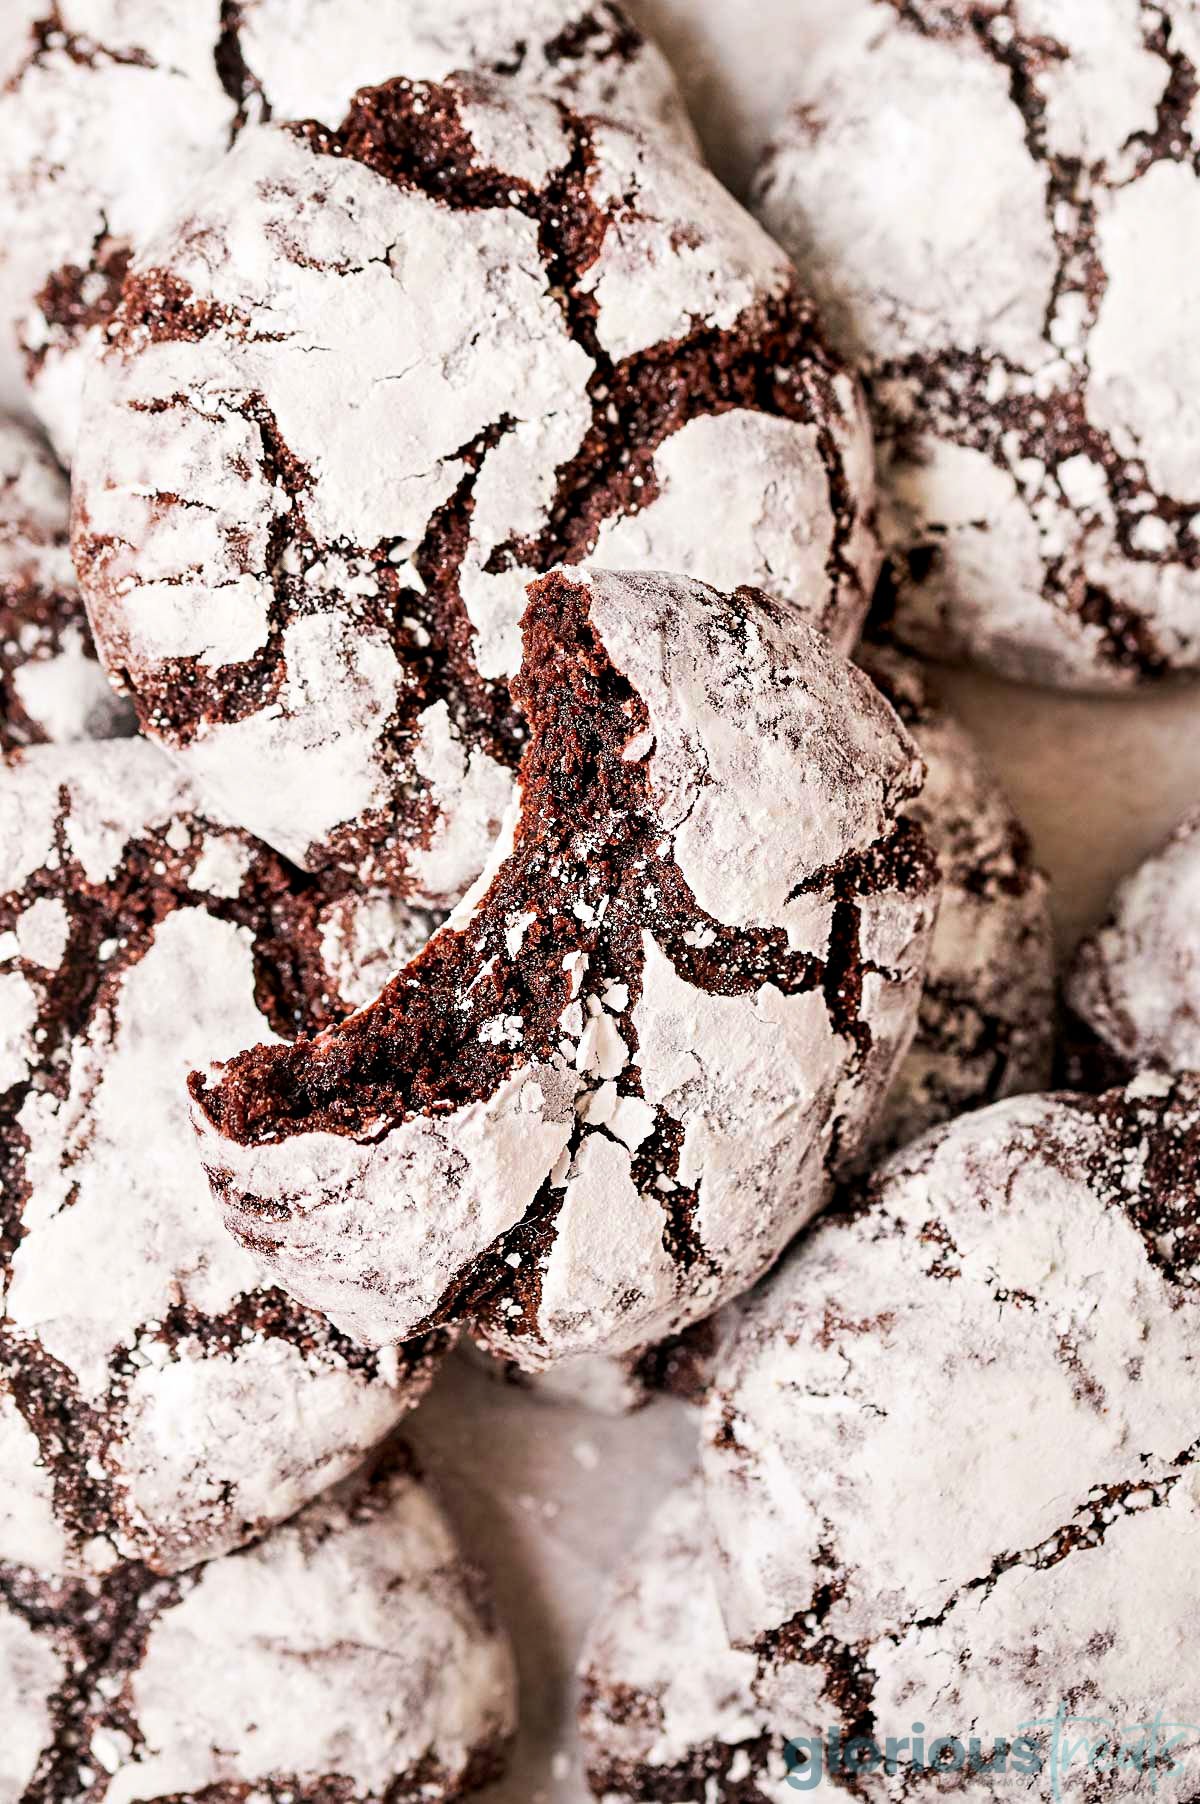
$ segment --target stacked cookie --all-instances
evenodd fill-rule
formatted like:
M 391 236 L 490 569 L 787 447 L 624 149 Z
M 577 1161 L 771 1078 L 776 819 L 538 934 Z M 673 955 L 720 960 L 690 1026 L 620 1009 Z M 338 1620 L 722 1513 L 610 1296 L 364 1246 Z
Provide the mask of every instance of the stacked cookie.
M 745 212 L 706 167 L 666 62 L 616 7 L 569 0 L 199 0 L 16 0 L 0 31 L 0 1056 L 0 1698 L 0 1804 L 267 1797 L 275 1804 L 435 1804 L 490 1785 L 517 1727 L 513 1657 L 487 1588 L 396 1431 L 460 1336 L 538 1389 L 626 1409 L 667 1388 L 703 1403 L 701 1476 L 669 1500 L 597 1620 L 582 1669 L 590 1789 L 613 1800 L 765 1804 L 858 1742 L 837 1782 L 883 1799 L 950 1785 L 983 1799 L 1010 1761 L 1048 1798 L 1043 1688 L 1129 1716 L 1184 1712 L 1195 1449 L 1190 1393 L 1197 1146 L 1189 826 L 1123 894 L 1070 980 L 1069 1092 L 1049 1094 L 1056 1005 L 1048 890 L 1004 795 L 912 653 L 970 657 L 1051 684 L 1121 688 L 1195 664 L 1200 458 L 1178 403 L 1187 371 L 1131 319 L 1138 258 L 1173 269 L 1164 217 L 1195 205 L 1193 12 L 1108 1 L 1098 48 L 1066 0 L 860 0 L 827 34 Z M 981 133 L 987 178 L 912 230 L 932 157 Z M 962 1759 L 869 1754 L 894 1723 L 947 1710 Z M 1128 1651 L 1133 1599 L 1152 1595 L 1154 1659 Z

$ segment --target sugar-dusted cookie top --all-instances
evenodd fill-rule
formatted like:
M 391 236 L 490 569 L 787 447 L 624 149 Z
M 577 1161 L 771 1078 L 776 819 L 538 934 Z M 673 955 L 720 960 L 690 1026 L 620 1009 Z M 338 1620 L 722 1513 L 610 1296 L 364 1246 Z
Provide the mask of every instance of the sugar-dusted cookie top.
M 759 1686 L 778 1684 L 774 1721 L 786 1723 L 788 1687 L 821 1674 L 826 1721 L 904 1737 L 918 1720 L 938 1735 L 1009 1739 L 1032 1723 L 1046 1762 L 1028 1796 L 1090 1796 L 1086 1771 L 1066 1779 L 1050 1758 L 1055 1709 L 1125 1730 L 1152 1720 L 1189 1724 L 1191 1605 L 1197 1575 L 1196 1468 L 1200 1423 L 1192 1380 L 1200 1350 L 1197 1292 L 1200 1096 L 1195 1079 L 1148 1075 L 1096 1099 L 1065 1094 L 1012 1099 L 933 1131 L 887 1164 L 856 1205 L 824 1218 L 743 1308 L 708 1402 L 702 1459 L 722 1610 L 731 1641 L 761 1655 Z M 907 1789 L 869 1782 L 864 1796 L 935 1796 L 942 1781 L 930 1776 Z M 1122 1795 L 1147 1781 L 1135 1768 L 1113 1772 L 1105 1795 Z
M 1094 1041 L 1094 1051 L 1079 1047 L 1084 1061 L 1128 1074 L 1147 1066 L 1173 1071 L 1200 1070 L 1200 811 L 1193 811 L 1179 824 L 1165 845 L 1133 871 L 1116 889 L 1107 918 L 1079 947 L 1065 986 L 1065 999 L 1076 1021 Z
M 422 937 L 403 909 L 369 898 L 325 893 L 244 834 L 211 821 L 156 747 L 129 739 L 85 747 L 32 747 L 0 767 L 0 1158 L 4 1178 L 0 1246 L 0 1440 L 5 1452 L 0 1508 L 0 1558 L 54 1571 L 109 1567 L 119 1554 L 177 1570 L 251 1538 L 352 1468 L 426 1389 L 436 1360 L 435 1340 L 381 1354 L 367 1351 L 282 1295 L 216 1220 L 188 1124 L 186 1078 L 194 1063 L 268 1034 L 289 1035 L 340 1017 L 358 997 L 354 986 L 405 958 Z
M 611 0 L 185 0 L 5 0 L 0 36 L 0 201 L 6 228 L 0 248 L 0 406 L 34 409 L 69 464 L 78 434 L 80 394 L 88 357 L 112 315 L 131 256 L 157 231 L 179 197 L 222 157 L 246 125 L 267 118 L 340 123 L 357 89 L 404 75 L 438 82 L 457 70 L 475 70 L 508 87 L 555 93 L 581 109 L 634 119 L 690 148 L 694 142 L 668 65 Z
M 98 430 L 85 433 L 75 465 L 75 556 L 105 662 L 131 690 L 144 728 L 170 746 L 222 811 L 308 869 L 339 863 L 432 902 L 454 902 L 482 867 L 509 798 L 524 728 L 511 700 L 527 581 L 560 562 L 674 570 L 726 587 L 763 584 L 849 647 L 875 575 L 871 446 L 857 388 L 828 351 L 789 261 L 693 157 L 613 123 L 478 85 L 399 82 L 360 95 L 340 130 L 256 127 L 135 262 L 88 395 Z
M 847 6 L 797 73 L 793 112 L 758 176 L 757 209 L 811 282 L 837 343 L 862 371 L 872 398 L 880 445 L 881 530 L 889 556 L 884 610 L 896 635 L 928 656 L 975 660 L 1022 680 L 1093 690 L 1123 689 L 1200 665 L 1200 432 L 1190 398 L 1200 378 L 1200 351 L 1192 324 L 1200 303 L 1200 210 L 1199 11 L 1193 0 L 1108 0 L 1089 6 L 1074 0 L 878 0 Z
M 157 1579 L 141 1565 L 122 1565 L 98 1581 L 63 1583 L 0 1560 L 0 1684 L 6 1708 L 0 1768 L 3 1797 L 69 1804 L 82 1795 L 112 1804 L 162 1798 L 194 1801 L 251 1793 L 298 1803 L 451 1804 L 489 1784 L 502 1771 L 515 1726 L 515 1679 L 511 1652 L 480 1569 L 466 1556 L 403 1445 L 393 1442 L 371 1469 L 346 1481 L 258 1544 L 171 1579 Z

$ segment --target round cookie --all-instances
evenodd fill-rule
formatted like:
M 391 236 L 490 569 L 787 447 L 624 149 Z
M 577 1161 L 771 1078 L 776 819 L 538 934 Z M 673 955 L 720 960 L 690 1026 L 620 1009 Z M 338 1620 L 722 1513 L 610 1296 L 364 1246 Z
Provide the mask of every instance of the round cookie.
M 872 686 L 789 607 L 747 589 L 728 596 L 681 578 L 588 570 L 553 574 L 531 586 L 518 700 L 530 725 L 515 807 L 485 874 L 421 955 L 367 1011 L 291 1049 L 262 1047 L 192 1080 L 203 1158 L 233 1234 L 265 1261 L 284 1287 L 371 1345 L 463 1318 L 495 1349 L 532 1368 L 580 1353 L 622 1353 L 679 1332 L 758 1279 L 856 1156 L 913 1030 L 936 894 L 934 862 L 904 807 L 920 789 L 921 765 L 909 738 Z
M 205 819 L 183 781 L 154 746 L 133 739 L 89 747 L 32 748 L 0 766 L 0 1277 L 5 1311 L 0 1326 L 0 1558 L 53 1571 L 103 1569 L 119 1556 L 142 1558 L 160 1570 L 180 1569 L 248 1540 L 352 1469 L 427 1389 L 439 1346 L 434 1339 L 379 1354 L 358 1347 L 316 1315 L 289 1302 L 220 1230 L 188 1126 L 186 1078 L 195 1061 L 265 1034 L 293 1034 L 346 1013 L 354 976 L 378 977 L 363 937 L 388 967 L 415 950 L 403 909 L 324 892 L 246 836 Z
M 872 1152 L 879 1157 L 945 1120 L 1008 1096 L 1042 1088 L 1050 1079 L 1056 1020 L 1054 937 L 1046 879 L 1034 862 L 1029 840 L 975 743 L 954 717 L 936 703 L 917 664 L 886 647 L 873 645 L 864 649 L 859 661 L 909 730 L 926 764 L 925 788 L 909 809 L 938 856 L 943 887 L 914 1040 L 898 1074 L 872 1140 Z
M 1108 918 L 1079 948 L 1065 986 L 1065 998 L 1072 1015 L 1072 1076 L 1088 1083 L 1093 1074 L 1126 1076 L 1143 1067 L 1200 1071 L 1200 809 L 1182 821 L 1164 847 L 1126 878 L 1114 895 Z
M 310 118 L 337 127 L 357 89 L 401 74 L 438 81 L 457 70 L 478 69 L 508 86 L 555 93 L 588 111 L 613 112 L 664 131 L 689 148 L 694 142 L 671 74 L 660 53 L 606 0 L 307 0 L 36 0 L 6 0 L 0 35 L 0 201 L 7 226 L 0 252 L 0 406 L 33 406 L 69 463 L 78 433 L 80 395 L 87 358 L 111 316 L 131 255 L 155 232 L 178 198 L 222 157 L 248 121 Z
M 69 549 L 69 496 L 67 484 L 40 438 L 16 420 L 0 415 L 0 752 L 33 742 L 107 738 L 133 731 L 133 709 L 116 695 L 98 664 L 84 607 L 76 585 Z
M 845 1736 L 907 1737 L 916 1721 L 933 1737 L 978 1738 L 984 1760 L 999 1739 L 1028 1734 L 1045 1759 L 1024 1797 L 1127 1795 L 1145 1774 L 1056 1775 L 1055 1709 L 1112 1725 L 1190 1722 L 1191 1602 L 1200 1573 L 1196 1463 L 1200 1426 L 1192 1379 L 1199 1353 L 1196 1207 L 1200 1159 L 1200 1084 L 1151 1074 L 1097 1099 L 1063 1094 L 1011 1100 L 934 1131 L 889 1163 L 856 1207 L 827 1217 L 745 1306 L 707 1408 L 702 1460 L 723 1616 L 732 1641 L 761 1654 L 760 1693 L 792 1735 L 837 1725 Z M 865 1796 L 936 1796 L 945 1779 L 903 1773 L 862 1783 Z M 805 1724 L 788 1694 L 818 1673 L 822 1687 L 822 1716 Z M 996 1795 L 979 1782 L 962 1787 L 973 1799 Z
M 334 1797 L 345 1804 L 449 1804 L 484 1787 L 502 1771 L 515 1725 L 515 1681 L 511 1654 L 481 1572 L 467 1559 L 403 1445 L 394 1442 L 382 1459 L 255 1545 L 174 1580 L 155 1579 L 144 1567 L 122 1565 L 100 1582 L 61 1584 L 22 1568 L 0 1564 L 0 1682 L 5 1702 L 0 1797 L 63 1804 L 85 1795 L 100 1804 L 255 1795 L 312 1804 Z M 35 1768 L 41 1784 L 27 1792 Z
M 857 660 L 897 712 L 926 762 L 926 786 L 908 809 L 927 835 L 941 867 L 942 890 L 914 1038 L 870 1135 L 870 1154 L 877 1158 L 945 1120 L 1005 1097 L 1042 1088 L 1050 1078 L 1056 1017 L 1053 932 L 1046 880 L 1033 862 L 1028 840 L 973 740 L 934 699 L 918 665 L 888 646 L 864 646 Z M 707 1393 L 719 1339 L 737 1315 L 732 1309 L 671 1341 L 616 1358 L 586 1357 L 561 1362 L 526 1381 L 540 1394 L 615 1415 L 637 1410 L 663 1391 L 699 1404 Z
M 694 158 L 610 123 L 460 82 L 442 87 L 398 81 L 360 96 L 339 133 L 265 127 L 245 132 L 233 153 L 133 267 L 102 363 L 91 372 L 89 410 L 105 430 L 85 433 L 75 468 L 75 556 L 105 663 L 132 690 L 144 729 L 171 747 L 216 806 L 307 869 L 335 863 L 435 905 L 455 902 L 482 867 L 508 801 L 524 728 L 511 705 L 526 581 L 562 561 L 679 570 L 722 586 L 761 581 L 848 646 L 855 638 L 875 571 L 870 442 L 857 388 L 829 356 L 789 262 Z
M 757 178 L 757 210 L 811 282 L 836 340 L 868 382 L 880 443 L 881 531 L 888 557 L 882 613 L 899 639 L 929 656 L 977 661 L 1013 678 L 1084 690 L 1119 690 L 1200 666 L 1200 434 L 1189 398 L 1200 376 L 1200 355 L 1189 323 L 1200 304 L 1200 273 L 1192 250 L 1200 225 L 1199 11 L 1194 1 L 1080 0 L 878 0 L 849 8 L 799 74 L 794 110 Z

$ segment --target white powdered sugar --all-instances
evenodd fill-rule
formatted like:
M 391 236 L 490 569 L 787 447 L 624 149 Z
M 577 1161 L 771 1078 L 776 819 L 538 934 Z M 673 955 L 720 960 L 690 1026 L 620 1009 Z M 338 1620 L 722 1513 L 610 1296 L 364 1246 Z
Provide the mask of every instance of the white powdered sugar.
M 40 436 L 13 418 L 0 414 L 0 750 L 41 740 L 56 743 L 113 737 L 131 730 L 131 712 L 110 687 L 96 657 L 68 551 L 69 498 L 67 485 Z
M 397 970 L 414 960 L 440 923 L 436 915 L 414 911 L 388 895 L 369 893 L 364 896 L 351 896 L 330 904 L 321 914 L 321 956 L 337 994 L 352 1008 L 362 1007 L 373 999 Z
M 490 1784 L 503 1770 L 516 1725 L 515 1664 L 483 1573 L 467 1557 L 404 1444 L 395 1440 L 371 1463 L 250 1549 L 221 1557 L 164 1585 L 139 1566 L 116 1567 L 101 1579 L 67 1586 L 27 1569 L 6 1565 L 0 1611 L 0 1689 L 6 1715 L 0 1745 L 0 1796 L 9 1804 L 29 1796 L 33 1775 L 51 1780 L 50 1798 L 101 1795 L 111 1804 L 230 1791 L 304 1796 L 335 1795 L 347 1804 L 376 1804 L 389 1797 L 453 1804 Z
M 74 466 L 76 556 L 106 662 L 126 674 L 149 731 L 171 746 L 217 807 L 308 869 L 338 862 L 435 906 L 451 905 L 478 873 L 508 798 L 519 745 L 507 688 L 518 667 L 526 581 L 540 570 L 596 552 L 614 566 L 669 567 L 726 584 L 760 580 L 849 649 L 877 572 L 869 434 L 858 389 L 826 352 L 788 260 L 692 156 L 609 121 L 584 121 L 532 96 L 518 103 L 495 86 L 458 81 L 441 89 L 397 83 L 356 107 L 338 139 L 254 125 L 134 264 L 123 309 L 89 383 L 89 414 L 106 427 L 84 435 Z
M 218 162 L 246 123 L 266 117 L 339 125 L 357 89 L 401 75 L 440 81 L 455 71 L 481 69 L 513 88 L 557 94 L 584 112 L 609 113 L 657 126 L 687 150 L 695 144 L 671 75 L 661 55 L 630 26 L 615 5 L 589 6 L 582 0 L 286 0 L 246 0 L 234 9 L 214 0 L 195 0 L 182 9 L 167 0 L 62 0 L 52 11 L 37 0 L 7 0 L 0 31 L 0 80 L 8 84 L 0 124 L 0 191 L 8 227 L 0 254 L 0 406 L 35 410 L 68 463 L 76 446 L 84 368 L 117 299 L 129 254 L 149 241 L 180 196 Z
M 525 635 L 534 714 L 514 812 L 484 874 L 417 963 L 398 975 L 377 1003 L 299 1049 L 290 1076 L 266 1049 L 214 1069 L 194 1093 L 202 1156 L 230 1228 L 290 1293 L 370 1345 L 385 1344 L 445 1320 L 472 1319 L 488 1344 L 531 1370 L 584 1355 L 625 1354 L 683 1330 L 755 1281 L 826 1197 L 860 1146 L 911 1038 L 937 893 L 923 838 L 903 813 L 922 785 L 922 765 L 898 721 L 868 681 L 787 605 L 747 591 L 731 598 L 685 579 L 585 569 L 533 584 Z M 604 724 L 606 773 L 584 782 L 560 748 L 596 730 L 584 705 Z M 577 655 L 555 607 L 574 610 L 606 673 L 597 691 Z M 567 660 L 559 689 L 535 661 L 543 655 Z M 419 1061 L 420 1105 L 408 1101 L 412 1060 Z M 240 1113 L 243 1081 L 254 1099 L 251 1124 Z
M 4 1700 L 4 1728 L 0 1740 L 0 1798 L 17 1801 L 26 1796 L 43 1754 L 48 1750 L 52 1739 L 51 1698 L 66 1676 L 63 1665 L 48 1636 L 36 1632 L 25 1620 L 0 1605 L 0 1695 Z
M 349 1471 L 409 1406 L 423 1376 L 375 1360 L 265 1296 L 260 1265 L 221 1232 L 187 1125 L 187 1075 L 196 1064 L 272 1033 L 258 1000 L 258 936 L 272 932 L 263 850 L 199 816 L 192 793 L 155 747 L 133 740 L 87 749 L 31 748 L 0 772 L 0 904 L 13 946 L 0 971 L 6 1029 L 1 1081 L 22 1086 L 5 1097 L 3 1131 L 14 1139 L 20 1237 L 1 1274 L 7 1330 L 3 1380 L 63 1411 L 74 1434 L 44 1441 L 41 1464 L 58 1478 L 60 1558 L 47 1559 L 41 1522 L 46 1475 L 27 1460 L 10 1473 L 10 1509 L 30 1519 L 27 1538 L 11 1523 L 0 1531 L 5 1556 L 38 1566 L 102 1564 L 117 1551 L 176 1569 L 240 1543 Z M 331 978 L 391 954 L 404 939 L 400 910 L 364 899 L 356 909 L 344 901 L 312 927 Z M 81 1000 L 63 1020 L 53 986 L 68 948 Z M 157 895 L 152 915 L 137 901 L 122 915 L 122 887 L 131 865 Z M 25 905 L 21 886 L 37 871 L 55 890 Z
M 607 1804 L 669 1796 L 703 1803 L 745 1795 L 754 1804 L 785 1804 L 796 1792 L 787 1787 L 783 1743 L 824 1719 L 820 1668 L 809 1668 L 807 1708 L 800 1707 L 783 1733 L 774 1732 L 769 1710 L 756 1694 L 759 1662 L 753 1654 L 729 1646 L 710 1568 L 711 1539 L 700 1485 L 692 1480 L 668 1496 L 604 1596 L 585 1642 L 579 1669 L 582 1697 L 579 1724 L 592 1791 Z M 740 1793 L 725 1789 L 752 1780 L 755 1790 Z
M 1198 375 L 1190 322 L 1200 301 L 1193 245 L 1200 222 L 1194 89 L 1200 44 L 1194 0 L 1148 7 L 1135 0 L 1017 0 L 1002 9 L 876 0 L 848 7 L 797 73 L 792 114 L 758 173 L 757 211 L 805 271 L 840 346 L 856 362 L 870 389 L 880 439 L 881 519 L 897 637 L 930 656 L 977 660 L 1018 679 L 1093 690 L 1119 689 L 1200 664 L 1200 547 L 1194 525 L 1200 494 L 1200 438 L 1188 400 Z
M 1116 892 L 1108 918 L 1080 947 L 1066 985 L 1066 998 L 1071 1008 L 1116 1056 L 1135 1068 L 1149 1065 L 1169 1070 L 1200 1069 L 1200 812 L 1193 812 L 1182 821 L 1166 845 L 1126 878 Z
M 976 744 L 952 715 L 935 703 L 916 663 L 876 645 L 863 650 L 861 664 L 897 709 L 926 761 L 926 785 L 909 812 L 924 828 L 939 859 L 943 887 L 916 1033 L 871 1139 L 876 1154 L 900 1146 L 928 1128 L 972 1108 L 1044 1086 L 1050 1077 L 1056 1014 L 1053 927 L 1046 879 L 1033 863 L 1027 837 Z
M 476 1764 L 495 1767 L 515 1727 L 515 1676 L 507 1641 L 481 1606 L 482 1580 L 465 1562 L 446 1520 L 424 1485 L 402 1467 L 363 1489 L 353 1483 L 310 1509 L 255 1548 L 206 1566 L 176 1604 L 157 1616 L 129 1684 L 130 1712 L 141 1742 L 117 1768 L 105 1795 L 108 1804 L 129 1804 L 148 1796 L 195 1794 L 222 1783 L 336 1781 L 349 1800 L 378 1799 L 401 1787 L 434 1801 L 459 1797 Z
M 325 1133 L 300 1133 L 285 1141 L 244 1147 L 220 1135 L 197 1109 L 194 1113 L 204 1163 L 217 1196 L 227 1200 L 226 1224 L 250 1240 L 288 1293 L 328 1315 L 339 1327 L 371 1345 L 406 1339 L 435 1310 L 463 1265 L 520 1221 L 570 1141 L 578 1079 L 568 1072 L 535 1066 L 518 1070 L 487 1100 L 433 1116 L 412 1115 L 380 1141 L 367 1143 Z
M 1200 1345 L 1190 1175 L 1200 1140 L 1200 1094 L 1192 1080 L 1146 1077 L 1097 1101 L 1062 1096 L 1011 1100 L 931 1133 L 885 1167 L 859 1208 L 821 1224 L 747 1305 L 716 1377 L 702 1453 L 724 1619 L 735 1645 L 759 1644 L 765 1665 L 785 1687 L 796 1666 L 849 1686 L 845 1710 L 870 1713 L 880 1738 L 945 1712 L 946 1734 L 1012 1735 L 1065 1700 L 1087 1698 L 1089 1713 L 1110 1724 L 1189 1720 L 1185 1622 L 1194 1581 L 1196 1420 L 1190 1380 Z M 1049 1761 L 1028 1795 L 1058 1798 Z M 1153 1656 L 1134 1629 L 1134 1616 L 1154 1622 Z M 878 1796 L 914 1794 L 880 1779 Z

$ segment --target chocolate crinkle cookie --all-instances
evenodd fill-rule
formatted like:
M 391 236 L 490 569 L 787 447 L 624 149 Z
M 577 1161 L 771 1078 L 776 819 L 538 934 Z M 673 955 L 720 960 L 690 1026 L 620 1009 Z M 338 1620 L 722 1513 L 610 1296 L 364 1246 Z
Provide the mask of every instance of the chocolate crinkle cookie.
M 926 764 L 926 783 L 908 812 L 924 829 L 939 860 L 943 889 L 914 1040 L 882 1112 L 872 1140 L 872 1152 L 878 1157 L 961 1113 L 1016 1094 L 1041 1089 L 1050 1079 L 1056 1024 L 1054 940 L 1047 881 L 1035 863 L 1028 838 L 970 734 L 934 698 L 918 665 L 889 648 L 873 645 L 864 649 L 859 661 L 906 724 Z
M 509 798 L 524 729 L 511 699 L 526 581 L 561 561 L 682 570 L 720 586 L 767 585 L 847 646 L 855 639 L 875 570 L 872 455 L 858 388 L 826 349 L 788 260 L 694 158 L 611 122 L 462 81 L 441 87 L 403 80 L 360 94 L 340 129 L 251 129 L 134 264 L 89 389 L 89 418 L 75 467 L 75 556 L 104 662 L 133 696 L 145 730 L 171 747 L 215 805 L 307 869 L 338 865 L 430 903 L 454 903 L 481 869 Z
M 58 1580 L 0 1560 L 0 1694 L 4 1701 L 0 1797 L 58 1804 L 84 1798 L 102 1804 L 254 1798 L 282 1804 L 450 1804 L 488 1785 L 502 1771 L 515 1726 L 515 1682 L 511 1654 L 482 1575 L 464 1554 L 404 1445 L 393 1442 L 380 1458 L 260 1543 L 181 1577 L 157 1578 L 142 1566 L 122 1565 L 101 1580 Z
M 4 1308 L 0 1326 L 0 1558 L 55 1571 L 106 1569 L 120 1555 L 174 1571 L 244 1542 L 350 1471 L 427 1389 L 440 1347 L 437 1337 L 379 1354 L 360 1347 L 276 1289 L 252 1257 L 229 1241 L 215 1215 L 188 1123 L 186 1075 L 197 1061 L 268 1035 L 291 1035 L 338 1018 L 360 997 L 355 985 L 410 955 L 421 936 L 403 908 L 379 898 L 327 894 L 242 833 L 211 822 L 157 748 L 133 739 L 96 746 L 28 749 L 0 766 L 0 1271 Z
M 866 377 L 880 434 L 881 530 L 888 556 L 880 616 L 906 644 L 935 657 L 976 660 L 1014 678 L 1079 689 L 1118 690 L 1200 666 L 1200 435 L 1190 397 L 1200 379 L 1200 351 L 1192 323 L 1200 303 L 1200 264 L 1192 252 L 1200 229 L 1200 11 L 1194 1 L 881 0 L 850 6 L 800 72 L 795 109 L 759 175 L 757 210 L 804 269 L 839 344 Z
M 1107 920 L 1080 945 L 1065 986 L 1068 1020 L 1065 1038 L 1067 1077 L 1089 1088 L 1148 1066 L 1171 1071 L 1200 1070 L 1200 810 L 1192 810 L 1161 849 L 1143 863 L 1117 888 Z
M 41 438 L 18 421 L 0 414 L 0 753 L 25 744 L 115 737 L 133 731 L 133 709 L 114 692 L 98 662 L 69 552 L 69 498 L 66 482 Z
M 790 1737 L 870 1741 L 881 1757 L 837 1781 L 863 1798 L 997 1797 L 1000 1780 L 1039 1800 L 1143 1795 L 1150 1776 L 1123 1738 L 1152 1722 L 1191 1723 L 1193 1600 L 1200 1577 L 1194 1372 L 1200 1348 L 1197 1306 L 1200 1083 L 1146 1073 L 1123 1091 L 1013 1099 L 934 1131 L 892 1160 L 854 1205 L 824 1218 L 744 1307 L 706 1410 L 702 1466 L 721 1611 L 731 1644 L 754 1654 L 752 1719 Z M 1197 1731 L 1183 1729 L 1171 1758 L 1189 1765 L 1200 1753 Z M 652 1696 L 645 1655 L 636 1675 L 640 1692 Z
M 867 1152 L 876 1159 L 933 1126 L 1002 1098 L 1043 1088 L 1051 1074 L 1056 1018 L 1053 932 L 1046 879 L 1034 863 L 1028 840 L 976 745 L 951 714 L 935 700 L 919 666 L 892 648 L 874 645 L 862 649 L 858 661 L 899 715 L 925 761 L 927 781 L 907 812 L 923 828 L 940 864 L 942 891 L 913 1042 L 870 1131 Z M 539 1394 L 616 1415 L 640 1408 L 662 1391 L 697 1404 L 707 1392 L 717 1348 L 736 1311 L 727 1311 L 662 1344 L 618 1357 L 565 1360 L 526 1380 Z
M 294 1048 L 261 1047 L 192 1080 L 203 1158 L 233 1234 L 295 1295 L 372 1345 L 461 1318 L 525 1366 L 579 1353 L 624 1352 L 683 1330 L 758 1279 L 856 1156 L 913 1030 L 938 884 L 922 830 L 903 816 L 923 777 L 913 745 L 877 691 L 790 607 L 745 589 L 729 597 L 684 578 L 590 571 L 553 574 L 531 586 L 518 700 L 530 730 L 514 807 L 487 869 L 449 922 L 371 1007 Z
M 111 318 L 131 256 L 157 229 L 181 194 L 218 162 L 246 125 L 266 119 L 315 119 L 336 127 L 359 88 L 402 74 L 437 81 L 457 70 L 478 70 L 506 87 L 555 93 L 582 109 L 630 117 L 690 148 L 694 142 L 672 75 L 661 56 L 610 0 L 185 0 L 5 0 L 0 27 L 0 200 L 6 227 L 0 250 L 0 406 L 33 408 L 69 463 L 78 434 L 80 395 L 88 355 Z

